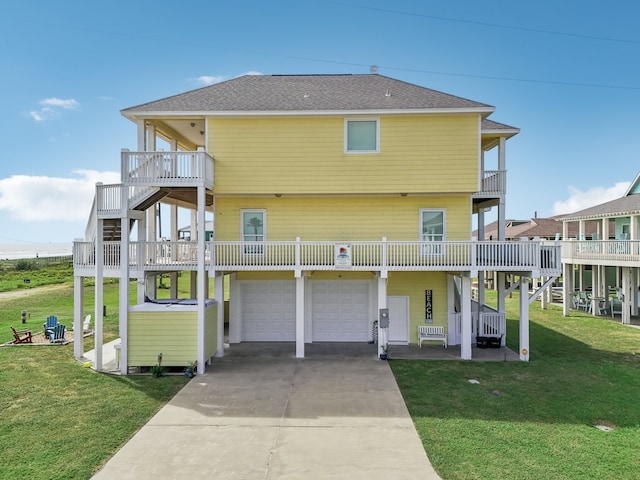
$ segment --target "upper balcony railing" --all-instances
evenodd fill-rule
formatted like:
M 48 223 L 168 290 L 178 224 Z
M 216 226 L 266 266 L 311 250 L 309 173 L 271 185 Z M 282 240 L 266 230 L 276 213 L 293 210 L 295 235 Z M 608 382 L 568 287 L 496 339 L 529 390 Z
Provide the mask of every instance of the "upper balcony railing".
M 205 152 L 201 151 L 182 152 L 184 151 L 168 152 L 159 151 L 155 152 L 133 152 L 123 149 L 121 171 L 123 183 L 128 186 L 198 186 L 203 185 L 209 188 L 213 188 L 214 176 L 214 162 L 212 157 Z
M 562 242 L 562 257 L 564 262 L 569 263 L 591 264 L 602 265 L 637 266 L 640 261 L 640 240 L 569 240 Z
M 506 170 L 483 170 L 483 177 L 480 191 L 474 194 L 475 197 L 493 197 L 507 194 L 506 193 Z
M 387 241 L 376 241 L 330 242 L 322 241 L 248 242 L 231 242 L 214 241 L 205 243 L 205 263 L 208 270 L 227 271 L 283 270 L 288 271 L 313 270 L 391 271 L 494 271 L 535 272 L 541 276 L 553 276 L 561 272 L 560 247 L 553 245 L 547 246 L 535 241 L 501 242 L 477 242 L 473 241 L 433 242 Z M 130 242 L 129 247 L 130 268 L 134 270 L 195 270 L 198 265 L 197 242 L 173 241 L 157 242 Z M 90 269 L 95 267 L 95 247 L 93 242 L 75 242 L 74 247 L 74 266 L 79 269 Z M 119 242 L 104 242 L 104 269 L 120 269 Z

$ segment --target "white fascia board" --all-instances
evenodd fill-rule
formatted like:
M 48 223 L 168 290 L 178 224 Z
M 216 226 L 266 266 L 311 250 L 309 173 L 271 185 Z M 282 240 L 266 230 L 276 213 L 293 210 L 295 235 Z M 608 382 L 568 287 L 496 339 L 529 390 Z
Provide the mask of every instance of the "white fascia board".
M 132 120 L 136 118 L 171 117 L 181 117 L 204 116 L 209 117 L 218 116 L 222 117 L 227 116 L 333 116 L 356 115 L 389 115 L 412 114 L 459 114 L 464 113 L 489 114 L 495 111 L 495 107 L 479 107 L 475 108 L 451 108 L 429 109 L 393 109 L 371 110 L 299 110 L 273 111 L 165 111 L 139 111 L 134 113 L 122 113 L 123 116 Z

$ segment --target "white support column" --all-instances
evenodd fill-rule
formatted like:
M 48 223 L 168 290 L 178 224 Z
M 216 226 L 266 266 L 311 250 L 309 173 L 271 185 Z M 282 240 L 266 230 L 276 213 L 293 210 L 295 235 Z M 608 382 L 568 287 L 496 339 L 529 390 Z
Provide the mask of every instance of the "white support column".
M 146 294 L 146 278 L 137 278 L 137 303 L 144 303 Z M 138 219 L 137 232 L 137 241 L 144 241 L 146 238 L 146 215 L 142 215 L 142 217 Z M 141 267 L 144 263 L 144 259 L 143 257 L 144 253 L 142 248 L 138 248 L 137 252 L 136 264 Z
M 207 282 L 205 258 L 205 221 L 206 199 L 206 192 L 204 186 L 197 186 L 197 200 L 198 232 L 197 255 L 198 260 L 197 273 L 197 346 L 198 374 L 203 374 L 205 371 L 205 338 L 205 305 L 207 298 Z
M 520 348 L 519 355 L 521 361 L 529 361 L 529 309 L 528 286 L 528 278 L 524 277 L 520 277 L 520 323 L 519 321 L 520 329 L 520 339 L 519 344 Z
M 96 261 L 94 307 L 95 326 L 94 339 L 95 358 L 94 367 L 97 371 L 102 371 L 103 343 L 103 286 L 104 252 L 104 221 L 98 218 L 95 244 L 96 254 L 95 253 Z
M 549 298 L 548 293 L 552 287 L 550 286 L 540 295 L 541 303 L 541 309 L 546 310 L 548 306 L 548 304 Z M 546 280 L 546 277 L 543 277 L 539 280 L 541 280 L 541 283 L 543 286 Z M 537 280 L 533 278 L 534 282 L 534 287 Z M 534 288 L 534 291 L 538 289 Z
M 198 226 L 197 228 L 198 220 L 198 211 L 192 210 L 190 215 L 191 219 L 190 228 L 191 241 L 194 241 L 198 239 Z M 190 298 L 197 298 L 197 290 L 196 286 L 197 278 L 197 272 L 191 270 L 190 275 Z
M 224 272 L 215 271 L 214 284 L 214 297 L 218 304 L 217 327 L 217 349 L 215 357 L 224 357 L 224 279 Z
M 378 312 L 375 312 L 379 315 L 380 309 L 388 308 L 387 303 L 387 278 L 379 274 L 377 284 Z M 378 322 L 378 357 L 384 352 L 384 348 L 388 343 L 388 328 L 380 328 L 380 322 Z
M 125 216 L 121 221 L 120 261 L 119 298 L 119 333 L 121 341 L 120 354 L 120 367 L 122 376 L 128 374 L 128 318 L 129 296 L 129 247 L 130 227 L 128 218 Z M 122 205 L 126 205 L 127 189 L 122 189 Z
M 462 320 L 461 331 L 461 358 L 465 360 L 472 360 L 472 321 L 471 298 L 471 277 L 467 274 L 461 274 L 460 291 L 461 315 Z
M 305 278 L 303 270 L 296 273 L 295 283 L 296 281 L 296 358 L 305 358 L 305 301 Z
M 79 276 L 74 276 L 74 331 L 76 334 L 74 337 L 74 356 L 77 360 L 82 357 L 84 353 L 84 341 L 82 325 L 84 312 L 84 284 L 83 277 Z
M 179 228 L 178 223 L 178 207 L 175 205 L 171 205 L 170 210 L 170 239 L 173 241 L 177 241 Z M 171 298 L 178 298 L 178 276 L 177 272 L 172 272 L 170 275 L 170 294 Z M 175 247 L 170 250 L 174 261 L 177 253 Z
M 570 316 L 570 311 L 571 303 L 573 300 L 574 289 L 573 270 L 573 264 L 565 263 L 563 265 L 563 316 Z
M 480 310 L 485 303 L 485 270 L 478 270 L 478 303 Z M 485 219 L 484 215 L 484 211 L 481 207 L 478 212 L 478 241 L 485 241 L 485 227 L 484 223 Z
M 496 280 L 497 302 L 497 308 L 499 313 L 506 313 L 506 274 L 503 272 L 496 272 Z
M 624 298 L 622 300 L 622 311 L 621 320 L 622 324 L 630 324 L 631 300 L 632 295 L 636 293 L 631 291 L 631 283 L 630 274 L 631 268 L 627 267 L 621 267 L 622 281 L 622 290 Z

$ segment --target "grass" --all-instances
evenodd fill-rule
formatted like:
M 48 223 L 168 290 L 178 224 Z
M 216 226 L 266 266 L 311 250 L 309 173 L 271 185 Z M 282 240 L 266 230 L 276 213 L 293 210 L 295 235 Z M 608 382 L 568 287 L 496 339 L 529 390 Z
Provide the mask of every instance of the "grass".
M 428 456 L 443 479 L 635 479 L 640 471 L 640 458 L 636 453 L 640 438 L 640 410 L 636 406 L 640 393 L 640 331 L 574 311 L 566 318 L 555 305 L 543 312 L 536 303 L 530 310 L 531 361 L 527 363 L 485 363 L 442 361 L 394 360 L 390 363 Z M 157 379 L 149 376 L 114 377 L 93 372 L 73 360 L 72 345 L 60 346 L 0 348 L 0 452 L 0 478 L 29 479 L 88 478 L 186 383 L 183 376 L 165 376 Z M 61 288 L 0 301 L 0 343 L 11 339 L 9 324 L 20 328 L 20 310 L 27 309 L 31 314 L 26 326 L 38 332 L 48 314 L 71 319 L 73 308 L 73 287 L 65 280 Z M 104 324 L 105 342 L 117 336 L 118 283 L 105 284 L 104 301 L 108 311 Z M 508 319 L 508 344 L 517 351 L 518 321 Z M 509 319 L 517 318 L 518 299 L 516 294 L 507 304 Z M 93 287 L 86 286 L 85 301 L 90 314 L 93 307 Z M 613 428 L 608 432 L 599 431 L 596 424 Z M 468 379 L 477 379 L 480 384 L 470 384 Z M 181 295 L 188 290 L 180 286 Z
M 120 377 L 97 373 L 84 367 L 73 358 L 73 343 L 65 346 L 24 346 L 0 348 L 0 452 L 0 478 L 21 479 L 50 479 L 89 478 L 171 398 L 183 387 L 187 380 L 181 376 L 164 376 L 158 379 L 147 376 Z M 34 291 L 25 296 L 0 300 L 0 344 L 13 339 L 9 327 L 30 328 L 34 333 L 42 330 L 42 324 L 47 315 L 57 315 L 62 322 L 70 325 L 73 317 L 73 288 L 70 278 L 64 278 L 59 288 Z M 110 282 L 105 285 L 104 300 L 108 313 L 104 320 L 104 342 L 116 338 L 118 334 L 118 282 Z M 93 308 L 93 287 L 86 286 L 85 303 L 89 314 Z M 26 324 L 20 322 L 20 313 L 25 308 L 30 314 Z M 85 342 L 85 349 L 93 348 L 93 340 L 90 336 Z M 0 271 L 0 283 L 8 274 Z
M 600 479 L 605 478 L 636 479 L 640 470 L 640 459 L 636 453 L 640 438 L 640 411 L 635 403 L 640 396 L 640 331 L 589 315 L 572 312 L 571 317 L 563 317 L 560 308 L 553 306 L 545 312 L 535 303 L 531 309 L 531 361 L 527 363 L 491 363 L 428 361 L 391 361 L 391 365 L 421 439 L 432 463 L 443 479 Z M 517 351 L 518 321 L 508 320 L 509 347 Z M 518 299 L 508 301 L 508 316 L 515 319 Z M 608 433 L 598 430 L 596 424 L 613 428 Z M 468 379 L 477 379 L 480 384 L 470 384 Z

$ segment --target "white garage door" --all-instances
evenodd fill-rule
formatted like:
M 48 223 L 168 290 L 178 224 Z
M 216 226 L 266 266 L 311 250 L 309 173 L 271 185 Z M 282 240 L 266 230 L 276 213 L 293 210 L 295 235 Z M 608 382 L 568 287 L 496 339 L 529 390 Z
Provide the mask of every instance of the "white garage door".
M 357 281 L 317 281 L 312 283 L 312 341 L 353 342 L 367 341 L 370 335 L 371 325 L 369 318 L 369 282 Z
M 255 282 L 244 282 L 240 284 L 241 294 L 241 301 L 242 341 L 295 341 L 295 281 L 257 281 Z

